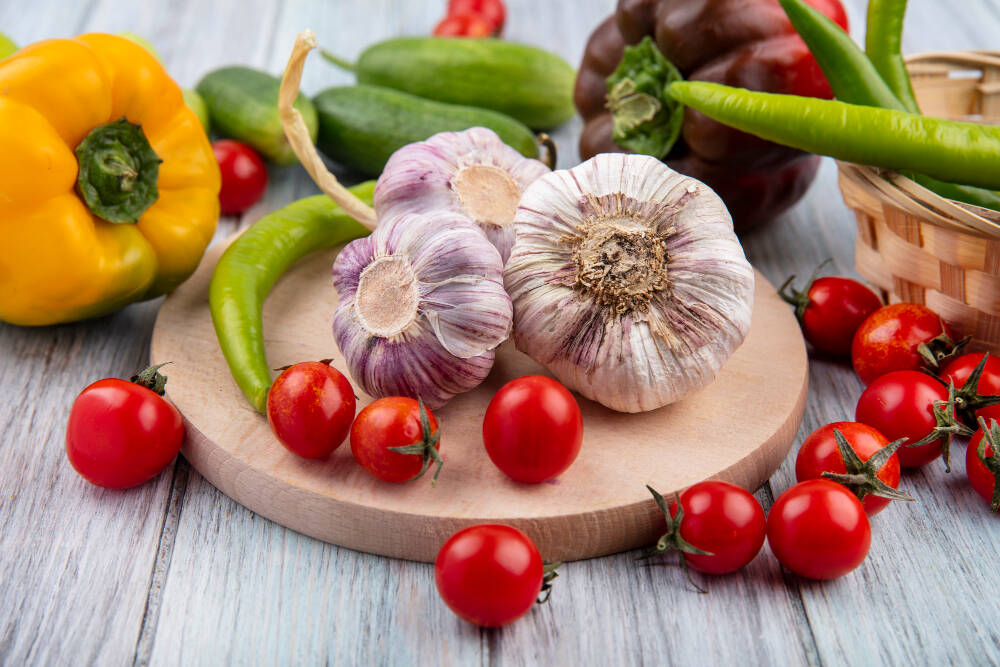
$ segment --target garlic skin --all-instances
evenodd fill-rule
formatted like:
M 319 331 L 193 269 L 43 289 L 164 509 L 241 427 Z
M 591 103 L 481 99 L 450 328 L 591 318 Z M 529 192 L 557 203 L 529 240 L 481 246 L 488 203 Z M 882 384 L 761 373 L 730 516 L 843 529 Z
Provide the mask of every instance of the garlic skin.
M 514 305 L 514 339 L 517 347 L 550 370 L 564 385 L 614 410 L 624 412 L 649 411 L 671 403 L 710 383 L 748 333 L 753 305 L 754 274 L 733 231 L 731 218 L 720 198 L 703 183 L 677 173 L 650 155 L 601 154 L 572 169 L 553 172 L 537 180 L 523 195 L 515 220 L 517 241 L 505 269 L 505 285 Z
M 485 379 L 493 365 L 495 348 L 509 336 L 513 306 L 503 287 L 501 256 L 475 225 L 456 213 L 436 212 L 422 215 L 405 214 L 381 220 L 371 235 L 349 243 L 338 255 L 332 270 L 339 301 L 333 320 L 334 337 L 347 362 L 350 374 L 366 393 L 375 397 L 399 395 L 422 399 L 432 410 L 440 407 L 455 395 L 472 389 Z
M 515 239 L 513 221 L 521 194 L 536 179 L 550 172 L 549 168 L 540 161 L 524 157 L 514 149 L 503 143 L 493 131 L 482 127 L 475 127 L 461 132 L 444 132 L 436 134 L 425 141 L 410 144 L 396 151 L 387 162 L 374 192 L 374 206 L 380 219 L 407 213 L 418 213 L 429 210 L 451 211 L 466 216 L 478 224 L 506 263 Z

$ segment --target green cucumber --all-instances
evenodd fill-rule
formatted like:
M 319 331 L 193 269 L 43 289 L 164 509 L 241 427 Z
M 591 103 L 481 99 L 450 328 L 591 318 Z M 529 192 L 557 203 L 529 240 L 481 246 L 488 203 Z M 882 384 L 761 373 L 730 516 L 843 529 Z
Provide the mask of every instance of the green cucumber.
M 196 116 L 207 135 L 210 131 L 210 120 L 207 108 L 204 101 L 197 91 L 190 89 L 182 89 L 183 100 L 186 105 Z
M 5 35 L 0 32 L 0 60 L 4 59 L 18 50 L 18 47 L 15 42 Z
M 126 39 L 142 47 L 152 55 L 158 62 L 163 63 L 161 56 L 157 50 L 150 41 L 138 34 L 130 32 L 119 32 L 118 36 Z
M 196 90 L 205 102 L 213 129 L 222 135 L 244 142 L 257 150 L 266 158 L 279 165 L 295 164 L 298 160 L 285 136 L 278 109 L 278 94 L 280 87 L 280 79 L 267 73 L 240 66 L 229 66 L 210 72 L 198 83 Z M 293 105 L 301 113 L 313 141 L 316 137 L 318 125 L 316 111 L 311 101 L 301 92 Z
M 318 147 L 331 159 L 351 169 L 370 176 L 378 176 L 392 153 L 405 145 L 426 139 L 437 132 L 459 131 L 478 126 L 486 127 L 497 133 L 501 140 L 527 157 L 538 157 L 538 148 L 535 137 L 529 128 L 519 121 L 495 111 L 434 101 L 391 89 L 364 85 L 328 88 L 313 98 L 319 117 Z
M 388 40 L 371 46 L 362 53 L 354 68 L 358 83 L 392 88 L 437 101 L 484 108 L 502 112 L 537 130 L 555 127 L 574 115 L 573 94 L 575 70 L 559 56 L 531 46 L 493 39 L 407 37 Z

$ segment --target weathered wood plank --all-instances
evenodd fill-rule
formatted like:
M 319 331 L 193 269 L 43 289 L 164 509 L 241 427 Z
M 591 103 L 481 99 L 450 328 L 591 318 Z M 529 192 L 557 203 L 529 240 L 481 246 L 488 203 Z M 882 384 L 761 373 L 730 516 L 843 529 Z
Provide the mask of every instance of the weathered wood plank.
M 117 664 L 131 661 L 142 618 L 172 476 L 169 470 L 149 484 L 124 492 L 105 491 L 87 484 L 67 463 L 64 451 L 65 424 L 72 401 L 85 384 L 107 375 L 128 376 L 146 361 L 150 324 L 157 304 L 146 304 L 107 318 L 78 325 L 32 329 L 0 325 L 0 429 L 6 445 L 0 450 L 0 661 L 9 664 L 58 664 L 94 662 Z

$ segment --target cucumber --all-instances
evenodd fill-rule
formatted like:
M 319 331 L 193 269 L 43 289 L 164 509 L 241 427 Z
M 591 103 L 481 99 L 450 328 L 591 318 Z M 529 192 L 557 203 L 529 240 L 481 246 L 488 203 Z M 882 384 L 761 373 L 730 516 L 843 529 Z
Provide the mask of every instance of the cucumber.
M 161 56 L 155 47 L 145 38 L 135 33 L 129 32 L 120 32 L 117 36 L 124 38 L 137 44 L 142 47 L 152 55 L 158 62 L 163 63 Z
M 371 46 L 362 53 L 355 66 L 357 83 L 388 87 L 437 101 L 491 109 L 507 114 L 534 129 L 548 129 L 565 121 L 575 114 L 573 102 L 575 70 L 557 55 L 526 45 L 492 39 L 409 37 L 388 40 Z
M 18 50 L 18 47 L 15 42 L 5 35 L 0 32 L 0 60 L 4 59 Z
M 330 158 L 351 169 L 370 176 L 378 176 L 392 153 L 410 143 L 424 140 L 436 133 L 446 131 L 459 131 L 478 126 L 490 128 L 506 143 L 528 157 L 537 157 L 538 149 L 534 135 L 524 124 L 504 114 L 484 109 L 448 104 L 422 98 L 392 89 L 362 85 L 328 88 L 313 98 L 319 117 L 318 147 Z
M 207 108 L 204 101 L 197 91 L 190 89 L 182 89 L 183 100 L 186 106 L 192 110 L 195 114 L 207 135 L 210 131 L 210 121 Z
M 279 165 L 295 164 L 298 160 L 286 139 L 279 115 L 278 102 L 280 79 L 267 73 L 240 66 L 229 66 L 210 72 L 198 83 L 196 90 L 203 99 L 208 110 L 212 128 L 220 134 L 243 142 L 253 147 L 269 160 Z M 311 101 L 300 93 L 294 104 L 303 117 L 311 138 L 315 141 L 318 124 L 316 111 Z

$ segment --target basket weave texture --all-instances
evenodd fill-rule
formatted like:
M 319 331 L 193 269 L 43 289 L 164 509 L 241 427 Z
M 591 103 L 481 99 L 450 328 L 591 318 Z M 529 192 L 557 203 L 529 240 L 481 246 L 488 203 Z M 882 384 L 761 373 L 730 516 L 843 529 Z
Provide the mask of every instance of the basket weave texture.
M 894 172 L 838 161 L 840 190 L 847 205 L 855 211 L 858 228 L 855 262 L 860 274 L 885 292 L 889 302 L 904 301 L 926 304 L 964 335 L 972 335 L 974 348 L 1000 352 L 1000 213 L 947 200 Z M 907 58 L 914 90 L 924 115 L 1000 124 L 1000 52 L 927 53 Z M 996 166 L 1000 171 L 1000 154 Z

